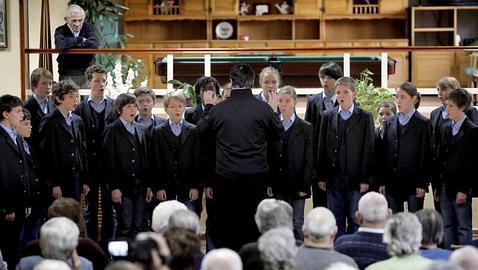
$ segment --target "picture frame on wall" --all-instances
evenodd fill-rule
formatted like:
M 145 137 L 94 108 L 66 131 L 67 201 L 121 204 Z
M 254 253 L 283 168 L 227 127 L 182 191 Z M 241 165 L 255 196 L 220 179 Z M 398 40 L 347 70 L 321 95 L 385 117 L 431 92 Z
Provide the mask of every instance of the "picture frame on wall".
M 6 0 L 0 0 L 0 48 L 4 48 L 8 47 L 7 38 L 7 15 Z

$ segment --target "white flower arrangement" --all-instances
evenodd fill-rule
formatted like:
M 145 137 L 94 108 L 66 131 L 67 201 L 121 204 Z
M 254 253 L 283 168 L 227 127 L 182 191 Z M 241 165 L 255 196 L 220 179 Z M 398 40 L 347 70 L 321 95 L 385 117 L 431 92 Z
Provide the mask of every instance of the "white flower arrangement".
M 123 93 L 130 93 L 130 91 L 133 87 L 133 81 L 137 75 L 137 71 L 135 71 L 131 68 L 127 68 L 127 76 L 125 80 L 123 80 L 122 75 L 123 75 L 122 71 L 123 67 L 121 63 L 120 59 L 118 59 L 115 64 L 115 68 L 109 73 L 107 73 L 107 84 L 106 89 L 109 97 L 116 99 L 117 96 Z M 146 87 L 148 83 L 147 78 L 139 84 Z

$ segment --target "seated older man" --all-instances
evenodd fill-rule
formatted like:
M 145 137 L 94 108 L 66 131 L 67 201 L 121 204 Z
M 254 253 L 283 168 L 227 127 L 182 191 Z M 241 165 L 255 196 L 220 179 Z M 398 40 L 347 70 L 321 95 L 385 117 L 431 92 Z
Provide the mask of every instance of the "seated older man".
M 16 270 L 30 270 L 44 259 L 51 259 L 64 261 L 71 267 L 75 269 L 88 270 L 92 270 L 93 268 L 91 261 L 77 255 L 76 248 L 78 244 L 79 230 L 76 224 L 71 220 L 65 217 L 54 217 L 43 224 L 40 230 L 40 246 L 43 257 L 39 256 L 30 256 L 22 258 L 17 266 Z
M 422 227 L 418 219 L 414 214 L 406 212 L 393 215 L 386 223 L 383 240 L 387 245 L 388 252 L 392 257 L 389 259 L 375 263 L 367 267 L 366 270 L 426 270 L 431 265 L 433 261 L 419 255 L 418 251 L 419 249 L 422 237 Z
M 262 260 L 264 261 L 265 269 L 270 269 L 291 270 L 295 269 L 295 259 L 297 251 L 296 241 L 295 240 L 293 231 L 289 228 L 276 228 L 268 231 L 262 234 L 258 241 L 258 246 Z
M 255 221 L 259 231 L 262 234 L 272 229 L 282 227 L 293 229 L 293 211 L 291 206 L 285 201 L 273 199 L 264 199 L 258 205 L 255 216 Z M 264 269 L 264 265 L 260 255 L 257 242 L 253 242 L 245 245 L 240 249 L 239 254 L 243 263 L 244 270 L 259 270 Z
M 380 261 L 390 258 L 386 250 L 386 246 L 383 242 L 383 235 L 385 223 L 391 213 L 386 198 L 382 195 L 376 192 L 368 192 L 367 194 L 363 195 L 359 201 L 358 210 L 356 213 L 356 219 L 360 227 L 356 233 L 349 235 L 344 235 L 338 238 L 335 243 L 335 250 L 341 253 L 349 256 L 355 260 L 359 267 L 359 269 L 364 269 L 371 264 Z
M 337 227 L 335 218 L 331 211 L 323 207 L 317 207 L 310 211 L 307 215 L 303 224 L 304 242 L 303 246 L 299 247 L 296 258 L 296 270 L 308 270 L 325 269 L 333 263 L 338 262 L 343 262 L 357 268 L 357 265 L 353 259 L 334 250 L 334 239 L 337 232 Z
M 472 246 L 466 246 L 461 248 L 454 251 L 450 257 L 450 261 L 460 266 L 465 270 L 474 270 L 478 269 L 478 249 Z
M 237 253 L 232 250 L 225 248 L 219 248 L 221 249 L 216 249 L 209 252 L 205 256 L 201 266 L 201 270 L 242 270 L 242 263 L 240 258 Z

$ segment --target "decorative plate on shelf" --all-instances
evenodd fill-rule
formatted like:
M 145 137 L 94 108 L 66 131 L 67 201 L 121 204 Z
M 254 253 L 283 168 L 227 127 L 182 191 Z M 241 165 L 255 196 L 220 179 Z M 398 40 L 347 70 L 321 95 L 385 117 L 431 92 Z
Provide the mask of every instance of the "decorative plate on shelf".
M 217 24 L 215 29 L 216 37 L 219 39 L 227 39 L 231 38 L 234 32 L 234 28 L 232 24 L 226 21 L 224 21 Z

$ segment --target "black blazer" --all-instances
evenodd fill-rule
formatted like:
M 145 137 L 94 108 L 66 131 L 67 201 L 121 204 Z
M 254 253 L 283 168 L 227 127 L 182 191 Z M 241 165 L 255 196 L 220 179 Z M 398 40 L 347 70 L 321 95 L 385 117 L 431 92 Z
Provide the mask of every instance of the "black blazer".
M 65 24 L 56 28 L 54 37 L 55 39 L 55 48 L 63 51 L 74 48 L 99 48 L 100 43 L 93 27 L 87 23 L 84 23 L 78 37 L 75 37 L 65 22 Z M 95 54 L 59 54 L 57 59 L 59 72 L 61 74 L 69 74 L 69 72 L 81 75 L 87 67 L 95 63 Z
M 422 188 L 426 190 L 429 183 L 430 177 L 429 170 L 430 172 L 430 124 L 429 120 L 416 111 L 400 134 L 398 128 L 399 122 L 397 114 L 387 120 L 384 133 L 384 151 L 382 157 L 384 163 L 381 184 L 387 186 L 387 194 L 402 196 L 412 195 L 416 193 L 416 188 Z
M 31 115 L 31 119 L 32 131 L 30 138 L 25 140 L 34 148 L 36 152 L 39 152 L 39 136 L 38 138 L 40 123 L 41 121 L 46 114 L 42 111 L 40 106 L 33 96 L 31 96 L 24 102 L 24 108 L 28 109 Z M 56 107 L 53 101 L 49 100 L 48 103 L 48 112 L 52 112 Z
M 32 206 L 37 208 L 46 207 L 48 200 L 48 187 L 46 183 L 41 175 L 41 171 L 39 162 L 38 158 L 35 154 L 35 150 L 28 145 L 30 153 L 29 154 L 24 150 L 26 175 L 27 181 L 25 181 L 26 189 L 28 192 L 29 197 L 26 205 Z M 27 142 L 22 140 L 22 144 L 28 144 Z
M 312 140 L 313 134 L 312 125 L 308 122 L 303 120 L 296 116 L 295 121 L 289 129 L 290 133 L 288 137 L 286 153 L 287 153 L 286 168 L 287 176 L 286 183 L 282 183 L 283 187 L 287 188 L 286 192 L 290 193 L 297 196 L 297 192 L 303 192 L 310 195 L 310 188 L 312 180 L 313 155 Z
M 139 149 L 136 149 L 135 142 L 131 140 L 131 136 L 119 118 L 106 127 L 103 139 L 103 154 L 105 169 L 109 172 L 106 177 L 107 183 L 110 190 L 119 189 L 124 195 L 136 191 L 141 188 L 151 187 L 150 182 L 150 177 L 148 171 L 148 146 L 147 129 L 142 123 L 135 123 L 136 136 L 139 138 Z M 134 159 L 138 150 L 140 152 L 141 166 L 137 172 L 133 166 L 140 163 Z M 136 183 L 139 179 L 140 183 Z
M 200 104 L 193 107 L 189 108 L 186 109 L 184 117 L 186 121 L 190 123 L 196 125 L 199 120 L 203 112 L 202 105 Z
M 378 127 L 376 128 L 375 129 L 375 133 L 374 138 L 375 136 L 374 145 L 374 155 L 373 172 L 373 176 L 372 180 L 373 190 L 378 190 L 378 189 L 380 182 L 381 174 L 384 171 L 380 169 L 384 166 L 383 158 L 385 149 L 384 148 L 384 140 L 380 135 L 380 128 Z
M 452 126 L 451 122 L 444 125 L 441 134 L 440 142 L 438 148 L 438 157 L 439 165 L 436 169 L 440 172 L 435 186 L 440 188 L 442 183 L 446 183 L 448 193 L 451 198 L 455 198 L 457 192 L 469 194 L 472 189 L 477 186 L 474 180 L 476 177 L 476 158 L 478 134 L 478 126 L 473 123 L 470 119 L 466 118 L 454 140 L 452 140 Z
M 5 130 L 0 126 L 0 147 L 1 151 L 0 158 L 0 218 L 3 222 L 5 214 L 15 213 L 19 213 L 23 214 L 27 202 L 28 196 L 25 183 L 26 183 L 26 176 L 24 162 L 25 164 L 25 154 L 22 147 L 21 140 L 18 136 L 16 145 Z
M 166 122 L 166 119 L 159 117 L 153 114 L 154 121 L 153 119 L 152 123 L 148 126 L 147 126 L 149 137 L 152 133 L 153 129 L 157 126 L 161 125 L 162 123 Z M 135 122 L 137 122 L 139 123 L 138 119 L 139 115 L 138 114 L 135 118 Z
M 321 121 L 323 112 L 327 109 L 324 103 L 323 92 L 318 93 L 307 97 L 306 110 L 304 120 L 305 120 L 312 124 L 313 130 L 313 145 L 314 149 L 318 149 L 318 145 Z M 313 150 L 313 159 L 314 169 L 318 171 L 317 164 L 317 151 Z M 334 106 L 338 105 L 337 100 Z
M 88 184 L 87 150 L 86 135 L 84 124 L 81 118 L 72 112 L 72 123 L 73 133 L 67 124 L 61 112 L 57 108 L 44 117 L 40 125 L 40 133 L 41 165 L 43 174 L 46 180 L 51 187 L 59 186 L 63 189 L 64 187 L 69 185 L 74 177 L 74 171 L 80 174 L 82 184 Z
M 353 189 L 358 189 L 360 183 L 370 183 L 370 178 L 372 174 L 372 167 L 374 151 L 374 126 L 372 116 L 369 112 L 362 109 L 355 105 L 353 113 L 349 120 L 348 127 L 346 132 L 347 168 L 347 175 L 342 175 L 348 178 L 348 186 Z M 318 170 L 317 172 L 319 181 L 333 181 L 335 176 L 340 176 L 338 163 L 339 159 L 338 153 L 339 149 L 338 117 L 340 117 L 338 111 L 340 107 L 336 107 L 325 111 L 322 116 L 319 138 L 317 159 L 318 157 Z
M 166 121 L 153 129 L 151 140 L 152 147 L 151 151 L 153 163 L 152 167 L 153 179 L 153 185 L 156 190 L 166 189 L 166 191 L 181 192 L 189 192 L 190 188 L 199 188 L 200 180 L 198 175 L 199 167 L 199 153 L 198 149 L 199 145 L 198 138 L 195 125 L 183 120 L 182 130 L 180 136 L 180 146 L 176 145 L 174 141 L 176 137 L 172 132 L 168 121 Z

